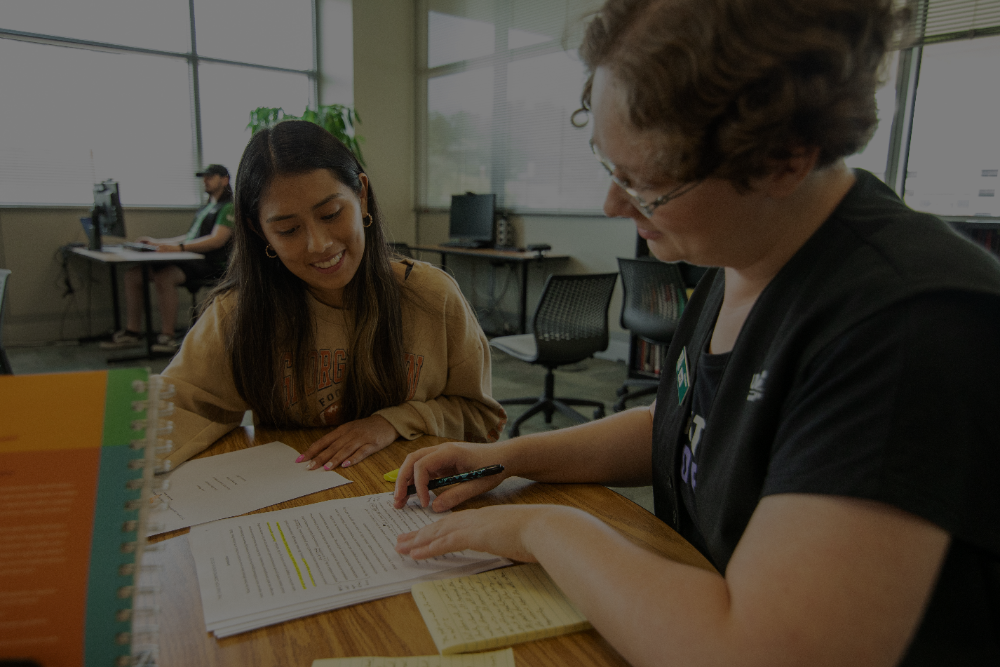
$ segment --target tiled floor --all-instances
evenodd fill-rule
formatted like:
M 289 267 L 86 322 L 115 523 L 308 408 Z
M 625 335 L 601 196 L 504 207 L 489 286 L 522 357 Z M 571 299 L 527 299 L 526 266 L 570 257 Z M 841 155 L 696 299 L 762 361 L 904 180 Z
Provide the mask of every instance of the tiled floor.
M 120 356 L 128 351 L 109 352 L 99 348 L 96 343 L 73 344 L 7 348 L 14 372 L 20 374 L 104 369 L 108 367 L 107 358 L 112 354 Z M 604 401 L 608 415 L 616 398 L 615 391 L 625 378 L 625 364 L 597 359 L 590 359 L 581 363 L 555 370 L 555 395 Z M 543 368 L 527 364 L 494 350 L 493 355 L 493 394 L 498 399 L 540 395 L 542 393 L 545 372 Z M 550 424 L 545 423 L 543 415 L 536 415 L 522 425 L 521 432 L 525 434 L 566 427 L 572 423 L 569 419 L 557 413 Z M 616 488 L 614 489 L 652 512 L 652 487 Z M 147 366 L 153 372 L 161 372 L 170 359 L 161 358 L 115 365 L 134 365 Z M 526 406 L 511 406 L 508 410 L 510 422 L 524 410 Z M 652 400 L 651 396 L 638 399 L 629 405 L 649 404 Z M 589 417 L 593 411 L 585 409 L 581 412 Z

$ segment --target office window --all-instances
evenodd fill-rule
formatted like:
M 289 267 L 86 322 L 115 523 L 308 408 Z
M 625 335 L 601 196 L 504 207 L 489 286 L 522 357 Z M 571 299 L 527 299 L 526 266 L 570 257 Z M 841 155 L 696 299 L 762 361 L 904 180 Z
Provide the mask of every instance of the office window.
M 0 140 L 0 204 L 84 204 L 92 201 L 92 184 L 109 177 L 120 181 L 122 200 L 127 204 L 171 205 L 197 202 L 198 193 L 192 175 L 195 166 L 190 106 L 188 65 L 184 60 L 132 53 L 128 54 L 66 48 L 0 39 L 0 91 L 0 115 L 4 128 Z M 151 122 L 150 109 L 156 109 L 156 120 Z
M 576 54 L 590 12 L 601 4 L 584 0 L 423 0 L 420 14 L 427 19 L 418 38 L 426 50 L 422 130 L 418 154 L 424 169 L 418 168 L 418 195 L 421 206 L 447 207 L 451 193 L 467 190 L 496 193 L 502 206 L 519 211 L 555 213 L 599 212 L 607 186 L 606 176 L 591 158 L 587 143 L 591 130 L 574 128 L 568 118 L 577 107 L 585 71 Z M 867 169 L 901 192 L 905 168 L 905 199 L 913 207 L 945 215 L 1000 216 L 1000 185 L 996 186 L 1000 157 L 1000 135 L 991 129 L 991 115 L 1000 101 L 1000 74 L 994 65 L 1000 60 L 1000 3 L 995 0 L 918 0 L 903 43 L 917 46 L 888 55 L 885 84 L 876 92 L 880 125 L 864 150 L 846 159 L 849 166 Z
M 584 70 L 576 54 L 587 13 L 600 5 L 599 0 L 498 0 L 491 2 L 452 0 L 424 0 L 421 9 L 427 25 L 420 39 L 426 50 L 426 65 L 420 77 L 425 95 L 422 144 L 418 149 L 423 168 L 418 170 L 420 204 L 430 207 L 447 207 L 452 194 L 468 191 L 497 193 L 499 205 L 511 209 L 562 213 L 599 210 L 607 180 L 589 149 L 590 128 L 573 128 L 568 119 L 579 106 Z
M 905 200 L 916 209 L 947 216 L 1000 217 L 1000 133 L 997 129 L 997 111 L 1000 105 L 1000 37 L 993 37 L 923 46 L 919 81 L 915 98 L 911 142 L 905 184 Z
M 282 107 L 296 115 L 302 112 L 314 97 L 314 86 L 307 75 L 278 71 L 259 70 L 225 64 L 205 63 L 200 68 L 201 109 L 204 164 L 219 163 L 225 165 L 235 177 L 239 160 L 252 133 L 246 128 L 249 111 L 259 106 Z
M 428 119 L 426 149 L 427 189 L 425 196 L 429 206 L 449 206 L 451 195 L 469 191 L 481 193 L 490 192 L 492 159 L 491 142 L 493 103 L 493 67 L 487 67 L 434 78 L 428 81 Z
M 184 52 L 190 49 L 189 5 L 187 0 L 4 0 L 0 5 L 0 27 L 8 30 L 104 43 L 124 45 L 162 51 Z
M 278 2 L 271 0 L 195 0 L 195 15 L 199 55 L 207 57 L 301 70 L 313 69 L 312 10 L 312 0 L 282 0 Z
M 351 15 L 337 0 L 290 0 L 278 4 L 261 0 L 194 0 L 194 18 L 188 0 L 5 0 L 0 6 L 0 114 L 6 130 L 0 136 L 0 205 L 78 205 L 92 202 L 92 183 L 109 178 L 119 181 L 125 206 L 190 206 L 202 202 L 202 187 L 194 173 L 199 166 L 218 161 L 234 172 L 250 133 L 246 129 L 250 110 L 258 106 L 280 106 L 297 115 L 318 98 L 318 81 L 323 78 L 316 57 L 314 14 L 324 6 L 342 19 Z M 336 83 L 343 80 L 343 71 L 325 77 Z

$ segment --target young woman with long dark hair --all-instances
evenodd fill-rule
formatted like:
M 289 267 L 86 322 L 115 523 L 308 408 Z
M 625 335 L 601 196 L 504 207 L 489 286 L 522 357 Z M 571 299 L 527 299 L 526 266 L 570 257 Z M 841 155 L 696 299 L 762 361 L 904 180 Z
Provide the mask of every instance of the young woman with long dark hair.
M 671 342 L 655 404 L 566 429 L 480 446 L 448 444 L 411 453 L 399 470 L 395 501 L 401 507 L 411 482 L 427 505 L 427 480 L 496 463 L 506 466 L 503 474 L 450 487 L 435 498 L 434 509 L 446 510 L 514 475 L 539 481 L 652 485 L 656 515 L 694 545 L 717 569 L 709 571 L 667 560 L 641 548 L 583 511 L 557 506 L 507 505 L 460 511 L 398 540 L 397 551 L 420 559 L 469 548 L 524 561 L 538 561 L 593 625 L 632 665 L 821 666 L 999 665 L 1000 654 L 1000 345 L 1000 264 L 932 215 L 912 211 L 877 176 L 844 164 L 869 141 L 878 118 L 874 92 L 901 19 L 895 0 L 608 0 L 588 28 L 580 54 L 591 72 L 582 99 L 591 116 L 593 153 L 612 177 L 604 207 L 609 216 L 630 218 L 656 258 L 712 266 L 693 293 Z
M 234 251 L 227 273 L 165 374 L 177 388 L 174 440 L 181 446 L 168 458 L 173 466 L 196 454 L 240 423 L 245 410 L 252 410 L 256 422 L 280 427 L 334 426 L 299 458 L 314 468 L 352 465 L 401 437 L 409 439 L 428 434 L 478 441 L 495 441 L 505 422 L 505 412 L 491 397 L 490 351 L 480 326 L 452 278 L 426 263 L 394 259 L 385 237 L 384 224 L 370 180 L 350 150 L 322 128 L 304 121 L 287 121 L 257 133 L 246 148 L 238 170 L 235 195 Z

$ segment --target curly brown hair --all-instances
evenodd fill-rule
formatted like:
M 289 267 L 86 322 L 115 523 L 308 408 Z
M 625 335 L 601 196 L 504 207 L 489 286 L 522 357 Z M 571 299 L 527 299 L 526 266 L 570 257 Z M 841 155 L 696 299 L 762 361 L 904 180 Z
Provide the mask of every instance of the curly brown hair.
M 798 148 L 819 148 L 818 168 L 863 149 L 873 134 L 878 121 L 875 92 L 882 79 L 882 64 L 908 12 L 894 8 L 894 0 L 608 0 L 589 25 L 579 53 L 590 71 L 582 96 L 583 108 L 589 111 L 593 74 L 598 67 L 606 67 L 626 90 L 630 121 L 639 130 L 662 130 L 667 143 L 658 167 L 681 181 L 694 181 L 713 175 L 747 187 L 751 178 L 766 175 Z

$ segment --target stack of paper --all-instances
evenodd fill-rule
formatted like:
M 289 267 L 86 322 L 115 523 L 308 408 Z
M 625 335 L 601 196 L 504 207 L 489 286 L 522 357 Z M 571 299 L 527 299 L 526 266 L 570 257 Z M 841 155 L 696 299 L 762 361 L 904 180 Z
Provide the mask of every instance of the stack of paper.
M 589 629 L 591 625 L 580 611 L 565 595 L 539 564 L 526 564 L 498 571 L 446 580 L 417 583 L 412 588 L 413 597 L 441 654 L 451 654 L 485 650 Z
M 303 616 L 409 591 L 414 582 L 473 574 L 509 564 L 507 559 L 468 550 L 418 562 L 395 552 L 396 536 L 418 529 L 447 515 L 421 508 L 415 496 L 403 510 L 395 510 L 391 493 L 354 498 L 328 501 L 307 506 L 213 522 L 192 529 L 189 538 L 196 565 L 207 629 L 220 638 Z
M 242 514 L 309 494 L 350 483 L 348 479 L 334 472 L 323 470 L 309 470 L 307 462 L 295 463 L 298 451 L 280 441 L 186 462 L 173 471 L 157 476 L 168 482 L 159 496 L 162 505 L 149 516 L 150 534 L 157 534 Z

